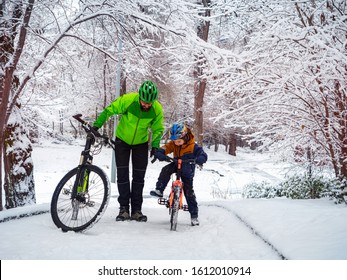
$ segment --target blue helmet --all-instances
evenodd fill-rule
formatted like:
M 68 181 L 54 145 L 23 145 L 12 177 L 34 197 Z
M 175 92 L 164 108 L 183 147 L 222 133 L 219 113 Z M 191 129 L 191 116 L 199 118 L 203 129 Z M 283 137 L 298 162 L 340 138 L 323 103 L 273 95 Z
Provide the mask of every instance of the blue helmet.
M 187 129 L 184 124 L 178 123 L 174 123 L 170 129 L 169 133 L 170 139 L 171 140 L 183 139 L 186 135 L 187 133 Z

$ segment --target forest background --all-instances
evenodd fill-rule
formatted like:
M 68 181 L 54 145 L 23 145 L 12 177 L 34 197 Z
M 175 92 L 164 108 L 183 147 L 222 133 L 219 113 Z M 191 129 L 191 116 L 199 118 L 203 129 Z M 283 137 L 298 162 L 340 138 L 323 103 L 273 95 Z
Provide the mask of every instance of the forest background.
M 143 80 L 151 79 L 159 86 L 159 99 L 164 108 L 166 129 L 173 121 L 182 121 L 193 127 L 199 143 L 211 146 L 226 145 L 230 154 L 236 154 L 236 146 L 249 146 L 253 149 L 272 150 L 282 159 L 305 167 L 309 176 L 325 167 L 342 186 L 335 196 L 341 197 L 347 174 L 347 98 L 346 90 L 347 50 L 346 1 L 322 0 L 293 1 L 287 0 L 199 0 L 191 1 L 147 0 L 143 1 L 127 0 L 84 1 L 72 0 L 0 0 L 0 186 L 0 210 L 22 206 L 35 203 L 35 182 L 33 174 L 32 145 L 47 137 L 72 143 L 81 131 L 70 121 L 73 114 L 82 113 L 91 122 L 102 109 L 118 96 L 127 92 L 136 91 Z M 112 119 L 104 128 L 104 132 L 112 136 L 114 125 Z

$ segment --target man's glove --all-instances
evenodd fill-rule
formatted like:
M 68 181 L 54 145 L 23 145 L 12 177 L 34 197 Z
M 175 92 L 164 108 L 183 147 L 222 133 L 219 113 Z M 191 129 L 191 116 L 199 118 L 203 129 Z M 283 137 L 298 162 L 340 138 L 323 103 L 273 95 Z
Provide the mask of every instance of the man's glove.
M 89 133 L 88 131 L 87 138 L 89 138 L 91 142 L 90 142 L 92 146 L 95 142 L 95 135 L 90 131 Z
M 166 157 L 164 149 L 157 149 L 156 153 L 155 151 L 154 157 L 158 159 L 160 161 L 166 161 L 167 159 L 167 155 Z
M 157 152 L 158 148 L 155 148 L 153 146 L 150 152 L 150 157 L 155 157 L 155 153 Z
M 93 135 L 94 138 L 94 135 L 98 137 L 102 136 L 101 135 L 98 131 L 99 128 L 95 126 L 92 126 L 90 132 L 89 133 Z

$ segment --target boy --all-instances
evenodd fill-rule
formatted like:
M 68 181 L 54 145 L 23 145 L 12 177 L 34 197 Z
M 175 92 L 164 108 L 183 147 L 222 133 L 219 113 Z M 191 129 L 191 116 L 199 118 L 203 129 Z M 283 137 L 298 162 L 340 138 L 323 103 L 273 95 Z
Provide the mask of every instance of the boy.
M 161 161 L 165 161 L 167 154 L 173 153 L 174 158 L 181 158 L 182 160 L 191 159 L 195 159 L 196 164 L 201 165 L 207 161 L 207 155 L 199 145 L 195 143 L 192 131 L 183 124 L 179 123 L 175 123 L 170 129 L 169 133 L 171 141 L 160 148 L 153 155 Z M 193 188 L 193 180 L 195 172 L 195 164 L 183 163 L 181 176 L 184 186 L 184 193 L 188 206 L 191 217 L 191 223 L 193 227 L 199 225 L 198 216 L 198 206 Z M 171 175 L 177 171 L 177 168 L 174 162 L 172 162 L 162 168 L 160 175 L 156 184 L 156 189 L 150 192 L 150 195 L 159 197 L 163 197 L 163 192 L 169 181 Z

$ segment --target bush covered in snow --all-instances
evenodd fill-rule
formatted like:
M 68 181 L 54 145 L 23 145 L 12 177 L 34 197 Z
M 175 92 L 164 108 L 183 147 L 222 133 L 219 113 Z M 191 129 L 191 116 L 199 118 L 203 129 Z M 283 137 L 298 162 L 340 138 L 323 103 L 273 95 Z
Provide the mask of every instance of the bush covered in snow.
M 330 186 L 328 195 L 336 202 L 334 203 L 343 203 L 343 202 L 347 203 L 347 179 L 345 178 L 341 180 L 339 180 L 335 179 L 335 180 L 331 182 L 331 186 Z
M 293 199 L 315 199 L 324 197 L 328 197 L 334 200 L 335 203 L 340 203 L 347 202 L 347 180 L 330 179 L 319 176 L 316 177 L 305 174 L 303 175 L 296 175 L 289 177 L 284 181 L 278 185 L 271 185 L 269 182 L 265 181 L 259 183 L 255 182 L 249 184 L 244 187 L 242 195 L 245 198 L 264 198 L 285 197 Z
M 314 177 L 306 175 L 295 175 L 289 178 L 285 181 L 280 184 L 282 197 L 283 196 L 294 199 L 314 199 L 323 197 L 327 196 L 328 192 L 329 192 L 330 184 L 329 180 L 325 179 L 322 177 Z
M 280 194 L 277 186 L 274 186 L 270 184 L 270 183 L 266 181 L 259 182 L 261 183 L 253 182 L 251 183 L 246 185 L 243 190 L 242 196 L 245 198 L 272 198 L 280 196 Z

